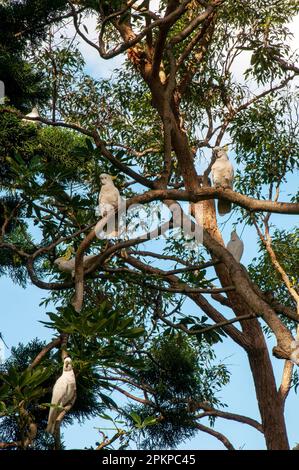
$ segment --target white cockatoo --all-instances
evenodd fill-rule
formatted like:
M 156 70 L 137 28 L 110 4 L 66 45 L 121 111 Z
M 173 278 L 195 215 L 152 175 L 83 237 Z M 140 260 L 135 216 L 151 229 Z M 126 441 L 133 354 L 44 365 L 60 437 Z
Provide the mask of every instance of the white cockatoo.
M 233 256 L 237 262 L 240 262 L 244 249 L 244 245 L 243 241 L 239 238 L 235 230 L 231 232 L 231 238 L 227 245 L 227 249 Z
M 64 272 L 71 273 L 72 277 L 76 276 L 75 275 L 75 257 L 73 257 L 69 259 L 67 259 L 63 256 L 56 259 L 55 258 L 54 264 L 60 271 Z M 98 255 L 84 255 L 83 259 L 83 263 L 84 269 L 87 269 L 92 263 L 96 257 Z
M 232 164 L 228 159 L 227 150 L 227 146 L 221 148 L 215 147 L 214 149 L 216 153 L 216 160 L 211 169 L 212 178 L 214 187 L 228 187 L 233 189 L 234 172 Z M 223 200 L 218 200 L 218 211 L 221 216 L 226 214 L 230 212 L 231 208 L 231 202 Z
M 33 107 L 32 111 L 30 113 L 26 114 L 26 117 L 31 118 L 39 118 L 40 116 L 38 111 L 36 107 Z M 25 123 L 33 123 L 38 124 L 38 122 L 37 121 L 33 121 L 29 119 L 24 118 L 21 120 Z
M 63 410 L 61 409 L 68 406 L 72 406 L 75 400 L 76 396 L 76 381 L 74 372 L 72 366 L 72 361 L 70 357 L 64 357 L 63 373 L 57 380 L 53 388 L 51 403 L 51 407 L 49 411 L 48 422 L 46 430 L 49 433 L 54 434 L 55 430 L 56 421 L 60 414 Z
M 119 191 L 114 184 L 112 176 L 108 174 L 100 174 L 101 188 L 98 201 L 99 205 L 98 211 L 102 218 L 117 210 L 120 209 L 122 202 Z M 118 227 L 117 220 L 109 221 L 109 225 L 114 223 L 115 230 L 106 231 L 109 238 L 118 237 Z

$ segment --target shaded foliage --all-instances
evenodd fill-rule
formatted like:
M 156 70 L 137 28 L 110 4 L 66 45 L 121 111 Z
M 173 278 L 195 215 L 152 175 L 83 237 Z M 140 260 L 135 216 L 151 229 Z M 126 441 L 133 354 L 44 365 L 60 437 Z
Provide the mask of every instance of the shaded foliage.
M 155 416 L 157 422 L 141 430 L 139 437 L 141 449 L 157 449 L 174 448 L 197 433 L 194 404 L 202 402 L 217 407 L 221 404 L 216 395 L 223 385 L 227 384 L 229 380 L 229 372 L 223 364 L 213 365 L 214 354 L 204 340 L 199 344 L 187 338 L 180 333 L 172 333 L 166 332 L 162 336 L 154 340 L 144 367 L 140 372 L 142 382 L 154 389 L 154 407 L 146 405 L 130 408 L 143 419 L 147 416 Z

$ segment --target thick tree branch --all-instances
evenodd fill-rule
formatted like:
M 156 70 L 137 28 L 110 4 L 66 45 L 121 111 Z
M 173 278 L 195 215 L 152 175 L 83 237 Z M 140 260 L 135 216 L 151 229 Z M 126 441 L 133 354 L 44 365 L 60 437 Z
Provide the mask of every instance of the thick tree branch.
M 240 415 L 235 413 L 225 412 L 211 407 L 203 403 L 195 404 L 196 405 L 191 404 L 193 410 L 193 406 L 200 408 L 204 410 L 204 412 L 199 414 L 195 416 L 195 419 L 200 419 L 207 416 L 211 416 L 220 417 L 224 419 L 230 420 L 246 424 L 254 428 L 263 434 L 263 428 L 261 424 L 257 421 L 244 415 Z
M 186 295 L 192 299 L 215 323 L 223 323 L 229 321 L 212 306 L 209 303 L 204 296 L 197 292 L 198 293 L 187 293 Z M 240 345 L 246 349 L 249 345 L 244 334 L 237 329 L 231 325 L 227 325 L 223 327 L 224 331 L 235 341 Z M 149 266 L 136 259 L 132 259 L 130 256 L 128 262 L 139 269 L 150 274 L 159 275 L 160 271 L 163 272 L 162 270 Z M 166 278 L 167 282 L 171 283 L 177 283 L 179 279 L 176 276 L 172 275 Z
M 154 21 L 149 25 L 142 30 L 139 34 L 136 34 L 131 31 L 131 38 L 127 40 L 115 47 L 110 51 L 106 52 L 105 47 L 103 41 L 99 37 L 99 47 L 91 41 L 84 35 L 80 29 L 79 25 L 78 16 L 77 12 L 72 2 L 68 2 L 71 6 L 73 15 L 74 23 L 75 28 L 78 34 L 85 42 L 98 51 L 102 58 L 107 59 L 113 58 L 131 48 L 141 41 L 149 32 L 155 28 L 162 26 L 173 25 L 178 18 L 184 13 L 188 4 L 192 0 L 183 0 L 181 4 L 172 12 L 164 18 L 160 18 Z
M 138 203 L 142 204 L 156 200 L 174 199 L 178 201 L 183 201 L 196 202 L 213 199 L 223 199 L 234 203 L 246 209 L 250 212 L 269 212 L 285 214 L 299 214 L 299 203 L 278 202 L 274 202 L 270 200 L 260 200 L 249 197 L 236 192 L 228 188 L 203 187 L 197 190 L 191 191 L 184 191 L 172 189 L 158 189 L 146 192 L 142 195 L 138 196 Z
M 61 336 L 58 338 L 56 338 L 45 346 L 35 358 L 32 362 L 28 367 L 29 370 L 31 370 L 39 364 L 43 358 L 44 357 L 48 354 L 48 352 L 55 348 L 57 348 L 61 345 L 62 341 L 62 337 Z
M 159 33 L 155 42 L 154 52 L 153 56 L 152 65 L 152 78 L 157 78 L 159 75 L 162 59 L 165 48 L 166 41 L 168 32 L 172 25 L 169 23 L 165 25 L 161 25 L 159 29 Z M 164 18 L 174 11 L 178 3 L 176 0 L 170 0 L 167 6 Z

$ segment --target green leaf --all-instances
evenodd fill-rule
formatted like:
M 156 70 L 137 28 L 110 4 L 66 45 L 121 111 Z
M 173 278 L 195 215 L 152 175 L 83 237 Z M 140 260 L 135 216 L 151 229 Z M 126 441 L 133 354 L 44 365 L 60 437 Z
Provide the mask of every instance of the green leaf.
M 131 417 L 136 424 L 140 426 L 142 424 L 142 420 L 141 418 L 136 412 L 132 411 L 130 414 Z
M 143 327 L 136 327 L 131 329 L 126 332 L 122 332 L 121 335 L 122 337 L 129 338 L 133 338 L 138 337 L 144 334 L 144 330 L 145 331 Z
M 116 403 L 108 396 L 102 393 L 99 393 L 99 395 L 103 402 L 109 407 L 111 407 L 115 409 L 118 409 L 118 407 Z
M 157 418 L 153 416 L 150 416 L 145 418 L 142 424 L 144 426 L 149 426 L 157 424 Z

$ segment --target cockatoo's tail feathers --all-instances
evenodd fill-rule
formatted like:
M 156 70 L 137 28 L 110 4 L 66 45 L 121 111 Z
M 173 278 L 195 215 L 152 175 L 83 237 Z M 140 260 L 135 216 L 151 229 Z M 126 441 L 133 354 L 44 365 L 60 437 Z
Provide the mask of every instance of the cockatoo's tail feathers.
M 231 238 L 227 245 L 227 249 L 233 256 L 237 262 L 240 262 L 244 249 L 244 245 L 243 242 L 238 236 L 235 230 L 231 232 Z
M 231 203 L 230 201 L 220 200 L 218 202 L 218 212 L 220 216 L 223 216 L 229 213 L 230 213 L 231 209 Z

